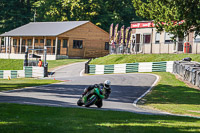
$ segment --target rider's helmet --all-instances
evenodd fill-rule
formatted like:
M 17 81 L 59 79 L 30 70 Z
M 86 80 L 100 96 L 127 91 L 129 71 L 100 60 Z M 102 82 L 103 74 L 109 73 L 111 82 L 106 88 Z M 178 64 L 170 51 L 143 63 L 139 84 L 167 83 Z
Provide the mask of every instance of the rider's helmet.
M 106 80 L 104 83 L 104 88 L 106 89 L 110 89 L 111 81 L 110 80 Z

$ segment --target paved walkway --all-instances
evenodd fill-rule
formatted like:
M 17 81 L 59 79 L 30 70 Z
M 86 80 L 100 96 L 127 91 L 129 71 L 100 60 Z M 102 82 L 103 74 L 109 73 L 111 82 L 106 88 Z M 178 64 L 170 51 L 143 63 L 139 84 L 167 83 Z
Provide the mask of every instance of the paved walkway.
M 78 107 L 76 104 L 77 101 L 85 88 L 89 85 L 102 82 L 106 80 L 110 80 L 112 84 L 112 92 L 109 99 L 103 101 L 103 105 L 102 109 L 110 110 L 114 110 L 127 111 L 146 114 L 166 114 L 161 112 L 139 109 L 132 103 L 136 100 L 148 90 L 156 80 L 156 76 L 149 74 L 141 74 L 137 73 L 129 74 L 113 74 L 101 75 L 83 76 L 79 76 L 84 67 L 84 63 L 75 63 L 61 68 L 56 70 L 54 75 L 50 78 L 54 78 L 65 81 L 61 83 L 35 87 L 31 87 L 22 89 L 15 90 L 3 92 L 0 93 L 0 102 L 28 104 L 40 105 L 51 106 L 74 107 Z M 96 108 L 96 106 L 92 106 L 91 108 Z

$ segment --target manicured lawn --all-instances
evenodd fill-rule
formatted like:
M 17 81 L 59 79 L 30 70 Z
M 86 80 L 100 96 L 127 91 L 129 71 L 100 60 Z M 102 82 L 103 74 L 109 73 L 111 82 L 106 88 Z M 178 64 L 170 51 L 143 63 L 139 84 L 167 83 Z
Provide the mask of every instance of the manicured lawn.
M 161 78 L 158 84 L 153 88 L 152 92 L 148 94 L 145 98 L 140 101 L 140 103 L 145 102 L 145 104 L 144 105 L 149 107 L 152 108 L 160 110 L 177 114 L 181 114 L 193 116 L 200 116 L 200 91 L 193 88 L 188 87 L 185 83 L 175 78 L 175 75 L 169 73 L 163 72 L 158 72 L 154 74 L 156 74 L 160 76 Z
M 0 114 L 0 131 L 3 133 L 8 133 L 12 132 L 23 133 L 31 132 L 46 133 L 56 133 L 60 132 L 62 133 L 67 132 L 72 133 L 102 133 L 100 132 L 107 133 L 160 133 L 191 133 L 200 132 L 200 119 L 191 118 L 187 117 L 163 116 L 144 115 L 131 113 L 127 112 L 107 111 L 89 109 L 69 108 L 48 107 L 36 106 L 25 105 L 9 104 L 5 104 L 1 103 L 0 106 L 1 113 Z
M 53 83 L 57 83 L 61 81 L 53 80 L 38 79 L 28 78 L 19 78 L 17 79 L 10 79 L 12 80 L 4 79 L 0 79 L 0 91 L 12 90 L 14 89 L 27 87 L 34 86 L 44 85 Z
M 111 55 L 103 57 L 101 57 L 91 61 L 90 64 L 97 64 L 101 65 L 114 64 L 131 63 L 136 62 L 152 62 L 167 61 L 171 61 L 180 60 L 186 57 L 191 57 L 193 62 L 194 61 L 200 62 L 200 56 L 197 54 L 144 54 L 130 55 L 126 55 L 120 54 L 122 55 Z
M 60 60 L 51 60 L 47 61 L 48 63 L 48 69 L 50 69 L 60 66 L 69 64 L 79 62 L 83 62 L 88 60 L 86 59 L 64 59 Z
M 23 70 L 23 64 L 24 60 L 18 59 L 0 59 L 0 70 Z M 88 60 L 86 59 L 63 59 L 59 60 L 50 60 L 46 61 L 48 62 L 48 69 L 50 69 L 60 66 L 69 64 L 79 62 L 83 62 Z
M 0 70 L 23 70 L 23 60 L 17 59 L 0 59 Z

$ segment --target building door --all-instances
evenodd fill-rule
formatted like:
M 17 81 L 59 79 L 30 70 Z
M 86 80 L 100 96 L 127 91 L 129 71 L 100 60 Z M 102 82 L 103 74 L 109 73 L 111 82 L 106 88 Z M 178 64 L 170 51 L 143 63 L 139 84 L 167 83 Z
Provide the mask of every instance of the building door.
M 141 38 L 142 40 L 142 35 L 140 34 L 136 34 L 136 41 L 135 48 L 135 52 L 140 52 L 141 51 L 141 47 L 142 43 L 140 42 L 142 42 Z
M 60 55 L 60 52 L 61 40 L 58 40 L 57 51 L 57 55 Z
M 183 48 L 184 44 L 183 46 L 184 42 L 183 38 L 178 38 L 178 49 L 176 49 L 180 52 L 183 52 Z

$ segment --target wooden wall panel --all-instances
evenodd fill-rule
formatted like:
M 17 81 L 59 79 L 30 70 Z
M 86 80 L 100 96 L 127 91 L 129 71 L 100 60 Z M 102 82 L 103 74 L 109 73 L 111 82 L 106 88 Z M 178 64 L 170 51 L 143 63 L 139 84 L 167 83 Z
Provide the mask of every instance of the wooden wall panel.
M 68 55 L 72 57 L 84 57 L 84 50 L 88 48 L 91 49 L 95 49 L 95 51 L 101 51 L 105 49 L 105 42 L 109 42 L 109 34 L 95 25 L 89 22 L 72 30 L 64 33 L 58 36 L 61 37 L 70 37 L 69 42 L 68 47 L 69 45 Z M 83 48 L 81 49 L 74 49 L 73 46 L 73 40 L 83 40 Z

